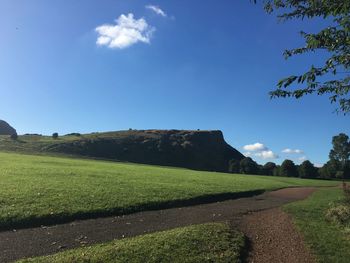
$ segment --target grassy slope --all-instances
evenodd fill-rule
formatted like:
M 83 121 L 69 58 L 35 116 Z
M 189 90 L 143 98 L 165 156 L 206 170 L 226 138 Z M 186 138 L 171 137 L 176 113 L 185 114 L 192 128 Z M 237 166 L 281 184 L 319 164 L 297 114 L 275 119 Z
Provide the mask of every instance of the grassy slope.
M 342 262 L 346 263 L 349 262 L 350 256 L 350 236 L 345 234 L 342 228 L 332 223 L 326 221 L 324 216 L 325 212 L 329 207 L 331 202 L 336 202 L 342 199 L 342 194 L 340 189 L 321 189 L 315 193 L 309 198 L 303 201 L 289 204 L 284 207 L 284 210 L 293 215 L 297 226 L 304 235 L 306 243 L 308 244 L 318 258 L 319 262 L 329 263 L 330 262 Z
M 32 135 L 24 136 L 25 135 L 19 136 L 17 141 L 12 140 L 9 136 L 0 135 L 0 151 L 10 151 L 30 153 L 39 153 L 43 151 L 47 147 L 56 143 L 72 141 L 79 140 L 84 137 L 70 136 L 62 136 L 58 139 L 54 139 L 50 136 L 30 136 Z M 92 134 L 88 136 L 93 136 Z
M 184 169 L 99 161 L 86 160 L 4 153 L 0 153 L 0 228 L 15 226 L 21 223 L 46 223 L 42 219 L 76 218 L 78 216 L 100 213 L 109 214 L 120 214 L 148 209 L 175 200 L 185 200 L 205 195 L 225 193 L 232 193 L 262 189 L 266 190 L 283 187 L 305 185 L 333 185 L 337 182 L 298 179 L 292 178 L 253 176 L 193 171 Z
M 100 138 L 109 139 L 122 139 L 129 136 L 133 136 L 137 131 L 118 131 L 114 132 L 106 132 L 98 133 L 82 134 L 81 136 L 71 135 L 60 136 L 56 139 L 53 139 L 52 136 L 26 135 L 19 135 L 16 141 L 12 140 L 9 135 L 0 135 L 0 152 L 14 152 L 30 154 L 36 154 L 56 156 L 71 156 L 64 153 L 55 152 L 51 152 L 47 150 L 50 146 L 57 144 L 71 142 L 80 141 L 86 139 L 96 139 Z M 147 136 L 154 136 L 153 134 L 147 133 Z
M 53 139 L 52 136 L 24 135 L 19 135 L 16 141 L 12 140 L 9 135 L 0 135 L 0 151 L 14 152 L 27 153 L 31 154 L 32 153 L 38 154 L 43 153 L 54 155 L 64 155 L 62 152 L 62 154 L 54 152 L 48 152 L 47 148 L 53 145 L 63 143 L 69 142 L 80 141 L 86 139 L 122 139 L 129 138 L 136 135 L 140 136 L 142 133 L 145 137 L 152 138 L 157 138 L 157 131 L 153 132 L 149 131 L 144 133 L 140 130 L 127 130 L 125 131 L 103 132 L 97 133 L 81 134 L 81 136 L 72 135 L 68 135 L 60 136 L 56 139 Z
M 240 254 L 244 244 L 244 236 L 236 232 L 232 232 L 226 224 L 204 224 L 170 230 L 122 240 L 85 248 L 77 249 L 64 252 L 51 256 L 31 259 L 20 261 L 26 263 L 32 262 L 41 263 L 67 262 L 71 263 L 86 262 L 92 263 L 97 262 L 112 263 L 119 262 L 197 262 L 239 262 Z

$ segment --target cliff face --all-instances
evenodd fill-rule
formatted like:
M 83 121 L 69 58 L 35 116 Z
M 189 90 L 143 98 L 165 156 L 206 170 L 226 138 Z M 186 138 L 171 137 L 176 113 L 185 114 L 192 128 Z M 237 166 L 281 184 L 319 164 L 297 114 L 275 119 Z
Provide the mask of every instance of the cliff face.
M 0 135 L 10 135 L 17 134 L 16 130 L 12 127 L 6 122 L 2 120 L 0 120 Z
M 138 163 L 173 166 L 189 168 L 199 170 L 216 171 L 227 172 L 229 160 L 242 160 L 244 156 L 225 142 L 221 131 L 194 131 L 172 130 L 131 130 L 112 133 L 94 134 L 87 136 L 83 136 L 78 140 L 56 144 L 51 146 L 47 150 L 51 151 L 82 155 L 93 157 L 113 159 Z

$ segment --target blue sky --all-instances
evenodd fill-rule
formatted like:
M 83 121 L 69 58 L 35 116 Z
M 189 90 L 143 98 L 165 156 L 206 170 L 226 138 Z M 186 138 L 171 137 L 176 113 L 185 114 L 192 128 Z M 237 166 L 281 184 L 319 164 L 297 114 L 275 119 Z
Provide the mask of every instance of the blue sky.
M 1 96 L 0 118 L 9 122 L 21 133 L 37 133 L 50 134 L 54 132 L 64 133 L 156 128 L 163 129 L 221 129 L 228 143 L 243 152 L 249 152 L 260 164 L 269 161 L 281 162 L 285 158 L 296 160 L 304 157 L 319 165 L 327 160 L 332 136 L 342 132 L 350 134 L 349 117 L 333 113 L 335 106 L 330 104 L 328 98 L 313 96 L 298 100 L 288 99 L 270 100 L 268 92 L 274 88 L 278 80 L 290 74 L 302 73 L 311 63 L 318 64 L 325 58 L 324 54 L 296 57 L 286 61 L 282 55 L 284 49 L 301 46 L 304 42 L 297 33 L 301 30 L 315 32 L 325 24 L 322 20 L 313 21 L 278 23 L 275 16 L 266 14 L 261 5 L 254 5 L 250 1 L 178 0 L 147 1 L 125 0 L 77 0 L 73 1 L 21 0 L 1 0 L 0 5 L 0 92 Z M 289 153 L 282 153 L 286 149 L 290 149 Z

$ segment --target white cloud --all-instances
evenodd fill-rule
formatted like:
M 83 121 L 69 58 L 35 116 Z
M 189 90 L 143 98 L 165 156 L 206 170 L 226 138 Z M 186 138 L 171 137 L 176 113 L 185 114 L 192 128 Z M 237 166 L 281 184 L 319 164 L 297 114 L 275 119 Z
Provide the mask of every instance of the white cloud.
M 97 39 L 96 44 L 100 46 L 106 46 L 110 48 L 117 48 L 122 49 L 130 46 L 139 42 L 149 43 L 155 28 L 149 25 L 144 18 L 134 19 L 134 15 L 130 12 L 127 16 L 123 14 L 116 20 L 114 25 L 106 24 L 99 26 L 94 30 L 99 34 Z
M 262 159 L 277 159 L 280 157 L 272 151 L 267 148 L 264 144 L 257 142 L 257 143 L 245 145 L 243 148 L 246 152 L 243 154 L 247 157 L 251 157 L 254 156 L 259 158 Z
M 319 163 L 315 163 L 314 166 L 318 168 L 320 168 L 324 166 L 324 164 Z
M 254 154 L 256 156 L 262 159 L 277 159 L 280 157 L 276 154 L 272 152 L 274 151 L 269 150 L 265 150 Z
M 299 157 L 298 160 L 298 161 L 303 162 L 309 159 L 305 156 L 301 156 L 303 157 Z
M 269 149 L 263 144 L 261 143 L 254 143 L 256 144 L 245 145 L 243 148 L 244 150 L 249 151 L 264 151 Z
M 161 16 L 163 17 L 167 17 L 167 14 L 158 6 L 152 5 L 151 5 L 144 6 L 148 9 L 151 10 L 156 13 L 156 14 Z
M 251 157 L 252 155 L 252 153 L 250 152 L 245 152 L 244 155 L 246 157 Z
M 291 149 L 287 148 L 283 150 L 282 149 L 282 153 L 291 154 L 300 154 L 305 153 L 301 150 L 297 149 Z

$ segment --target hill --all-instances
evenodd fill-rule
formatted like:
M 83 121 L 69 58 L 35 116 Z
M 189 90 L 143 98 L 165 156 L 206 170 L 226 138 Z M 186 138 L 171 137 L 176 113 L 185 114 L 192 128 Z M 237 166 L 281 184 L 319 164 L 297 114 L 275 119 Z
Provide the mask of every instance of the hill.
M 17 134 L 16 130 L 7 123 L 6 121 L 0 120 L 0 135 L 10 135 Z
M 95 133 L 82 135 L 76 134 L 61 136 L 56 140 L 46 136 L 32 135 L 20 136 L 17 142 L 14 142 L 5 138 L 0 139 L 0 149 L 21 151 L 28 152 L 44 152 L 59 153 L 123 161 L 147 164 L 182 167 L 199 170 L 227 172 L 229 160 L 240 160 L 245 157 L 238 151 L 225 142 L 223 135 L 221 131 L 201 131 L 179 130 L 130 130 L 128 131 L 122 131 L 102 133 Z

